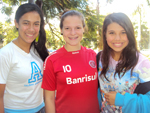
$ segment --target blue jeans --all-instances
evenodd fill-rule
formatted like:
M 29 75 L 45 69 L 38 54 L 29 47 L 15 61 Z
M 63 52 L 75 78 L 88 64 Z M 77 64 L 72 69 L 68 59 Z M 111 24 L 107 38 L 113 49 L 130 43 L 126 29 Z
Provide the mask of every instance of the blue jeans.
M 38 112 L 35 113 L 45 113 L 45 107 L 41 108 Z

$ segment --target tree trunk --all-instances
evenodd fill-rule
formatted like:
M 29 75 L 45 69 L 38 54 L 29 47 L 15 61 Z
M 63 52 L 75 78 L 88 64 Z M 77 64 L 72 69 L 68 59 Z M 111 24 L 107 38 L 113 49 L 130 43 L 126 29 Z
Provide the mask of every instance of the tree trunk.
M 29 3 L 33 3 L 34 4 L 35 3 L 34 0 L 28 0 Z
M 35 4 L 36 3 L 42 10 L 43 1 L 41 0 L 36 0 Z

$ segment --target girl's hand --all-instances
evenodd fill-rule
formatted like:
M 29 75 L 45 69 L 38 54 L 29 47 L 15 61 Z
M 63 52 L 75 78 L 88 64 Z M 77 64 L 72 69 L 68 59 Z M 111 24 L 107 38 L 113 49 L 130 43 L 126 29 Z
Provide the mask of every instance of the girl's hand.
M 116 92 L 114 91 L 110 91 L 112 92 L 107 93 L 106 92 L 104 96 L 109 105 L 114 105 L 115 103 Z

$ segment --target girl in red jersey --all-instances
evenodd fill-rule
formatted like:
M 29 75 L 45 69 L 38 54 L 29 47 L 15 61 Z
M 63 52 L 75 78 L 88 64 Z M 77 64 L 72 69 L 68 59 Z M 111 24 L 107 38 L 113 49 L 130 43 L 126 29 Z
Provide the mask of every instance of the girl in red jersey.
M 85 27 L 85 24 L 83 15 L 79 12 L 72 10 L 65 12 L 61 17 L 60 25 L 61 33 L 62 34 L 65 41 L 66 42 L 64 46 L 51 54 L 46 60 L 44 64 L 43 80 L 42 85 L 43 90 L 44 88 L 45 94 L 45 100 L 46 112 L 49 113 L 99 113 L 99 106 L 97 96 L 97 90 L 98 86 L 97 81 L 96 57 L 96 53 L 92 50 L 85 47 L 81 46 L 80 41 L 82 40 Z M 56 99 L 55 96 L 55 92 L 56 94 Z

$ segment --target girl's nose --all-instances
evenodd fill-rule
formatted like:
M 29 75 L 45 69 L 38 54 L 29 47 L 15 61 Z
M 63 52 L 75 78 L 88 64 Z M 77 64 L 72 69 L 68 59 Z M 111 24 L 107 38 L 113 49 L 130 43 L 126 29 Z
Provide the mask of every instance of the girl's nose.
M 120 35 L 118 33 L 115 37 L 115 40 L 120 40 Z
M 71 33 L 73 36 L 76 32 L 75 29 L 71 29 Z

